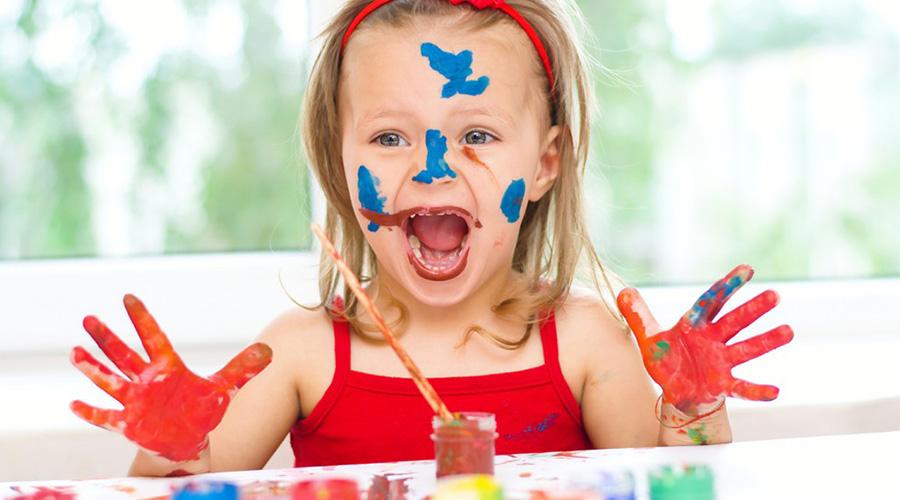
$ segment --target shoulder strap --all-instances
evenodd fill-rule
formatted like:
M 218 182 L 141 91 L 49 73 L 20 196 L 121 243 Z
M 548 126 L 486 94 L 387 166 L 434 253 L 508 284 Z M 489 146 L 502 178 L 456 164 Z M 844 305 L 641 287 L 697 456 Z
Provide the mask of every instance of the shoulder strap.
M 582 421 L 582 417 L 580 407 L 562 373 L 559 359 L 559 355 L 557 333 L 557 329 L 554 312 L 551 311 L 541 325 L 540 331 L 545 365 L 552 383 L 562 403 L 573 418 L 580 424 Z

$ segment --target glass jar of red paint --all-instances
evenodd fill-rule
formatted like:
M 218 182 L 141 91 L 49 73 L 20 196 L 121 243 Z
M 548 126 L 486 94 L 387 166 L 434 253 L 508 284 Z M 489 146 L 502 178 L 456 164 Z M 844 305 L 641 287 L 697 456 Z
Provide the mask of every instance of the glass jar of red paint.
M 436 474 L 438 478 L 451 475 L 472 474 L 493 474 L 494 468 L 496 429 L 495 415 L 491 413 L 475 412 L 462 412 L 453 414 L 456 418 L 451 421 L 444 421 L 439 416 L 434 416 L 432 439 L 435 445 Z

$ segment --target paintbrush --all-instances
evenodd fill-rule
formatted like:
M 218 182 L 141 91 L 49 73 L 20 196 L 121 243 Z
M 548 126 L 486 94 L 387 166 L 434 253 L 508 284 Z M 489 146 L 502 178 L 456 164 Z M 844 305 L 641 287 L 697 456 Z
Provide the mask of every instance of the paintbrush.
M 349 287 L 374 321 L 379 331 L 398 357 L 411 376 L 413 381 L 434 412 L 447 422 L 454 420 L 453 416 L 430 383 L 424 376 L 405 350 L 398 342 L 379 311 L 364 290 L 359 280 L 343 259 L 333 244 L 317 224 L 312 224 L 311 229 L 330 256 Z

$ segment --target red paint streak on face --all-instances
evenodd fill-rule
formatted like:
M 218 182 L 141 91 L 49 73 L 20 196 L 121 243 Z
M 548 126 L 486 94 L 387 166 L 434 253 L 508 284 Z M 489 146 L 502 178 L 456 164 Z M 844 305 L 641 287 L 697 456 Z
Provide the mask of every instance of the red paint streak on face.
M 499 183 L 491 168 L 480 159 L 477 155 L 476 151 L 469 146 L 463 146 L 463 152 L 466 157 L 477 165 L 481 167 L 488 173 L 492 180 L 495 186 L 499 189 Z
M 738 333 L 776 306 L 779 299 L 777 293 L 769 289 L 715 321 L 713 317 L 738 288 L 719 294 L 710 300 L 701 299 L 702 313 L 698 319 L 696 305 L 687 312 L 672 329 L 662 331 L 638 292 L 630 288 L 622 291 L 618 298 L 618 306 L 638 340 L 645 366 L 652 378 L 662 387 L 665 401 L 673 404 L 680 410 L 689 414 L 697 412 L 697 405 L 712 403 L 724 395 L 753 400 L 771 400 L 778 396 L 778 388 L 770 385 L 758 385 L 731 376 L 733 367 L 762 355 L 791 341 L 794 333 L 789 326 L 783 325 L 747 340 L 725 345 Z M 739 266 L 710 289 L 720 288 L 740 273 L 745 274 L 748 266 Z
M 83 320 L 84 328 L 113 363 L 125 374 L 126 378 L 112 372 L 80 346 L 72 350 L 71 362 L 98 386 L 120 402 L 125 407 L 121 410 L 100 409 L 74 400 L 70 406 L 75 414 L 90 423 L 120 433 L 133 442 L 170 460 L 178 462 L 197 459 L 208 443 L 207 435 L 221 420 L 233 394 L 270 363 L 273 351 L 264 344 L 253 344 L 236 356 L 221 370 L 208 378 L 199 377 L 186 367 L 163 332 L 141 302 L 131 294 L 124 297 L 125 307 L 149 357 L 149 362 L 145 361 L 96 318 L 90 315 Z

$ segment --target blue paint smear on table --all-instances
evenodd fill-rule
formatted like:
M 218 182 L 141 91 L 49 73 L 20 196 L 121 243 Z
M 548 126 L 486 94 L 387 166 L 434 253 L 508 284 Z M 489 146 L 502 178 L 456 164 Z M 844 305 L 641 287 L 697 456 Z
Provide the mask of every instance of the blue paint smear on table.
M 385 214 L 384 207 L 387 198 L 380 194 L 378 188 L 380 184 L 380 179 L 373 175 L 365 165 L 360 165 L 358 172 L 358 198 L 362 208 L 375 212 Z M 370 221 L 367 229 L 371 232 L 376 232 L 380 226 L 375 223 Z
M 509 223 L 514 223 L 519 219 L 522 205 L 525 193 L 525 183 L 523 178 L 512 181 L 502 197 L 500 208 L 502 212 L 506 217 Z
M 426 145 L 427 151 L 426 164 L 426 168 L 415 175 L 411 180 L 422 183 L 430 184 L 436 179 L 440 179 L 445 177 L 456 178 L 457 174 L 450 167 L 445 160 L 444 156 L 448 150 L 447 145 L 447 138 L 441 134 L 439 130 L 430 129 L 426 131 Z
M 442 98 L 448 98 L 457 94 L 474 96 L 482 94 L 488 86 L 490 80 L 486 75 L 474 80 L 467 79 L 474 72 L 471 68 L 473 57 L 472 51 L 464 50 L 457 54 L 444 51 L 434 44 L 426 41 L 421 46 L 421 55 L 428 58 L 431 67 L 449 80 L 442 88 Z

